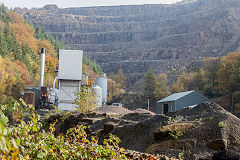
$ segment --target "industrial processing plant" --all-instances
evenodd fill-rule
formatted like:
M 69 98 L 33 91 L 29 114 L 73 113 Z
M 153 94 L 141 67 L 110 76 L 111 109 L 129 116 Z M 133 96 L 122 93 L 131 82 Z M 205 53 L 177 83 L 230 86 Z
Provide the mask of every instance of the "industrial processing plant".
M 59 63 L 57 73 L 58 71 L 58 76 L 54 78 L 53 84 L 51 88 L 44 86 L 44 78 L 45 56 L 45 50 L 46 49 L 42 48 L 41 53 L 41 65 L 40 82 L 40 86 L 27 86 L 24 92 L 20 92 L 26 102 L 26 103 L 34 105 L 37 109 L 46 108 L 50 109 L 53 106 L 58 106 L 58 110 L 73 111 L 77 108 L 75 103 L 78 93 L 81 92 L 81 87 L 86 86 L 90 86 L 96 94 L 96 106 L 103 106 L 107 104 L 107 77 L 105 74 L 101 77 L 94 77 L 94 85 L 88 85 L 88 76 L 82 74 L 82 68 L 83 50 L 59 50 Z

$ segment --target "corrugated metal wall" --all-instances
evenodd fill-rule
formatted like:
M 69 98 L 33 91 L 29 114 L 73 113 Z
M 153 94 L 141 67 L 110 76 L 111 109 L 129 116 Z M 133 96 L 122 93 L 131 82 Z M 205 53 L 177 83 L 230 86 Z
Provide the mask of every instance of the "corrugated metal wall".
M 82 78 L 82 61 L 83 51 L 81 50 L 60 50 L 59 53 L 59 73 L 58 78 L 60 79 L 77 80 L 81 80 Z
M 170 112 L 174 112 L 175 110 L 175 101 L 170 101 L 172 102 L 167 102 L 168 104 L 168 111 Z M 163 111 L 162 113 L 163 109 L 162 106 L 163 108 L 163 103 L 157 103 L 156 108 L 156 113 L 159 114 L 163 114 Z
M 82 71 L 82 61 L 83 51 L 81 50 L 60 50 L 59 53 L 59 71 L 58 75 L 59 83 L 59 104 L 58 106 L 60 110 L 75 110 L 75 105 L 74 104 L 76 99 L 76 95 L 80 92 L 81 87 Z
M 59 86 L 60 84 L 59 93 L 59 109 L 62 110 L 72 110 L 73 107 L 68 108 L 69 106 L 69 104 L 74 104 L 76 99 L 76 95 L 80 92 L 81 86 L 81 81 L 71 80 L 59 80 Z M 63 105 L 64 104 L 66 105 Z
M 209 99 L 199 93 L 194 91 L 194 92 L 191 93 L 177 100 L 176 103 L 177 110 L 183 109 L 185 107 L 191 106 L 202 103 L 207 101 L 208 103 Z

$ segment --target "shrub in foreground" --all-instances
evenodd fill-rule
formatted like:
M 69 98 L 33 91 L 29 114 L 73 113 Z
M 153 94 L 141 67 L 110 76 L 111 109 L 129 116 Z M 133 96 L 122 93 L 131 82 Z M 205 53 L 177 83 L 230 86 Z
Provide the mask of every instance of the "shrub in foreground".
M 42 129 L 42 123 L 38 120 L 40 120 L 40 116 L 36 113 L 32 105 L 27 105 L 21 100 L 20 103 L 16 102 L 14 104 L 16 107 L 10 105 L 6 106 L 1 106 L 0 113 L 0 158 L 3 159 L 81 159 L 126 159 L 125 155 L 121 153 L 118 144 L 120 140 L 114 135 L 110 135 L 109 139 L 104 140 L 104 145 L 98 145 L 98 137 L 91 137 L 91 140 L 87 139 L 87 135 L 85 131 L 86 126 L 80 125 L 74 128 L 69 129 L 65 135 L 54 135 L 55 130 L 54 126 L 56 122 L 50 125 L 50 131 L 48 132 Z M 9 125 L 9 118 L 5 114 L 10 107 L 13 113 L 17 113 L 21 111 L 23 113 L 27 116 L 28 121 L 26 122 L 19 117 L 18 121 L 11 125 Z

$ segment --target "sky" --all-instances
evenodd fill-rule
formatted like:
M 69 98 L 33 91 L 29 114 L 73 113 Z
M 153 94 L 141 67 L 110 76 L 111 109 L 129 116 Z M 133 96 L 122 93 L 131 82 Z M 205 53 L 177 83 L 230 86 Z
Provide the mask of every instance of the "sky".
M 147 4 L 160 4 L 160 3 L 164 4 L 168 4 L 175 3 L 180 1 L 182 0 L 0 0 L 0 3 L 2 3 L 9 8 L 13 8 L 18 7 L 24 8 L 25 7 L 30 9 L 31 8 L 39 8 L 44 6 L 48 4 L 55 4 L 59 7 L 61 8 L 74 7 L 78 7 L 97 6 L 104 6 L 123 5 L 128 5 Z

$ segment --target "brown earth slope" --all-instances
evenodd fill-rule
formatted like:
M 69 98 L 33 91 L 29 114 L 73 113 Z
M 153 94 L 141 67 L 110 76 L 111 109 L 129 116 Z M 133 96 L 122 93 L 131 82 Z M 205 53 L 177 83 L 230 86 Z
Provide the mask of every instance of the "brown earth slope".
M 73 115 L 65 119 L 64 122 L 59 121 L 57 124 L 57 133 L 66 132 L 67 129 L 75 126 L 83 122 L 88 126 L 87 132 L 91 135 L 95 135 L 103 139 L 108 137 L 109 133 L 117 135 L 121 140 L 120 146 L 130 150 L 165 155 L 169 157 L 178 157 L 181 152 L 186 159 L 212 159 L 214 155 L 237 157 L 240 156 L 240 119 L 225 110 L 220 106 L 214 103 L 204 103 L 192 108 L 187 108 L 176 112 L 170 113 L 166 116 L 153 114 L 144 112 L 144 113 L 135 112 L 117 116 L 113 114 L 109 115 L 106 113 L 93 113 L 88 115 L 80 114 Z M 47 121 L 52 122 L 56 119 L 60 119 L 59 116 L 53 116 Z M 114 111 L 118 111 L 116 107 Z

